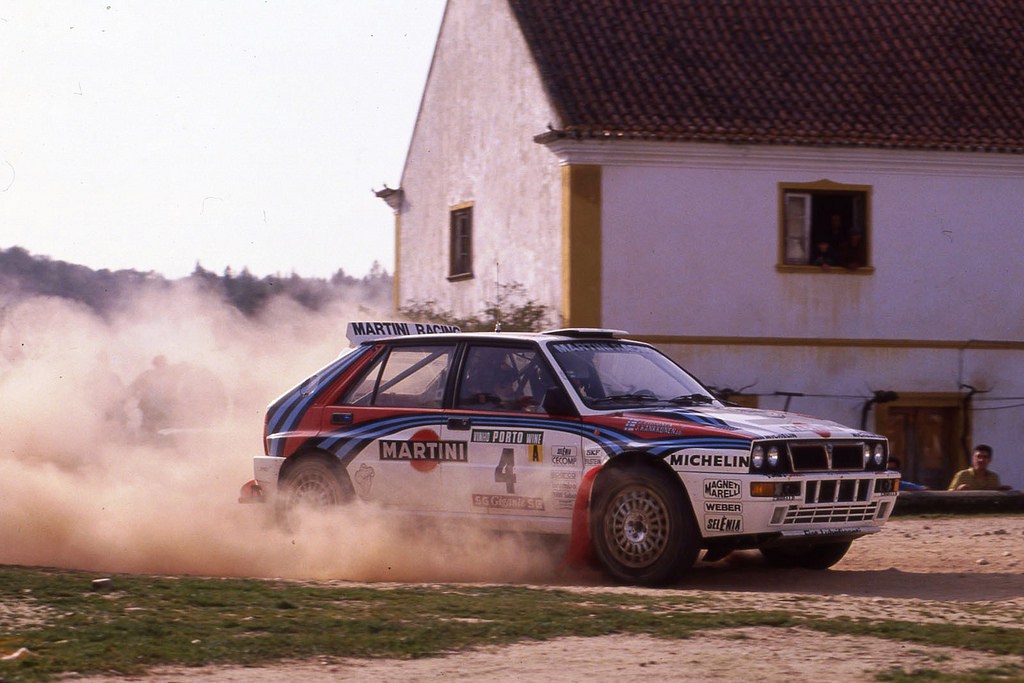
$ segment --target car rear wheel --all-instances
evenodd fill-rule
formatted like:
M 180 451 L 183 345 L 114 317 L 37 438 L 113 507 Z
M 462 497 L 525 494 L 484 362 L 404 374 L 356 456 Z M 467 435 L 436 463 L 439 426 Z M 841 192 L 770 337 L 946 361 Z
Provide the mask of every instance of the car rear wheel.
M 353 489 L 350 481 L 341 467 L 335 465 L 323 457 L 310 456 L 299 461 L 286 471 L 281 482 L 282 503 L 284 508 L 289 510 L 298 507 L 321 509 L 345 503 L 353 498 Z
M 681 487 L 670 479 L 667 474 L 650 467 L 629 467 L 607 470 L 598 481 L 591 510 L 591 536 L 596 556 L 611 576 L 620 582 L 644 585 L 659 585 L 671 582 L 693 565 L 700 550 L 700 539 L 692 514 L 682 494 Z
M 777 567 L 810 569 L 815 570 L 825 570 L 839 562 L 845 555 L 851 546 L 851 541 L 839 542 L 795 545 L 761 548 L 761 553 L 769 564 Z

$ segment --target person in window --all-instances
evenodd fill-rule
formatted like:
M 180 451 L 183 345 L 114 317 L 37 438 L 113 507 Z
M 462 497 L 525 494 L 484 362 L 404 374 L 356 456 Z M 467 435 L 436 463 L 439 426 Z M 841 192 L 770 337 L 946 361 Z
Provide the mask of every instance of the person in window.
M 835 251 L 832 247 L 832 243 L 827 240 L 819 240 L 815 247 L 816 251 L 812 256 L 811 264 L 817 266 L 824 268 L 835 265 Z
M 1002 485 L 998 475 L 994 472 L 988 469 L 993 455 L 993 448 L 986 444 L 980 444 L 975 447 L 971 457 L 972 467 L 959 471 L 954 477 L 948 488 L 951 491 L 1006 490 L 1010 490 L 1009 485 Z
M 827 267 L 845 264 L 846 249 L 847 245 L 846 233 L 843 229 L 842 215 L 835 213 L 831 215 L 827 234 L 821 234 L 815 244 L 815 250 L 811 258 L 811 264 L 816 266 Z
M 516 389 L 516 373 L 506 365 L 500 365 L 488 379 L 484 380 L 484 389 L 475 395 L 475 407 L 486 410 L 524 410 L 529 403 Z
M 865 246 L 862 232 L 851 232 L 847 242 L 844 246 L 844 253 L 842 257 L 843 265 L 847 268 L 853 270 L 861 267 L 865 265 Z

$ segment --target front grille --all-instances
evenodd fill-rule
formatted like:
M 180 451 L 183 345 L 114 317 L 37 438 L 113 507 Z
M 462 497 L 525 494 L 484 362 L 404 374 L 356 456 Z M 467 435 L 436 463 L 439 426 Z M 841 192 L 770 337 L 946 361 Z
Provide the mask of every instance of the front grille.
M 874 484 L 874 479 L 828 479 L 826 480 L 813 480 L 805 482 L 804 497 L 804 502 L 808 504 L 857 502 L 867 501 Z
M 843 504 L 821 505 L 811 507 L 791 506 L 787 511 L 783 520 L 784 525 L 820 523 L 824 524 L 835 523 L 872 521 L 878 512 L 878 502 L 868 504 Z
M 849 478 L 845 479 L 831 478 L 804 481 L 803 505 L 794 505 L 788 506 L 782 519 L 782 524 L 821 524 L 870 521 L 875 518 L 879 508 L 879 502 L 868 502 L 874 487 L 874 478 Z
M 860 444 L 837 444 L 832 447 L 832 469 L 837 470 L 860 470 L 864 469 L 863 448 Z
M 789 445 L 789 451 L 794 471 L 820 471 L 829 469 L 828 456 L 827 451 L 824 444 L 798 444 L 794 443 Z
M 864 448 L 862 443 L 838 443 L 822 441 L 823 442 L 791 442 L 787 444 L 792 471 L 797 472 L 832 471 L 864 471 Z

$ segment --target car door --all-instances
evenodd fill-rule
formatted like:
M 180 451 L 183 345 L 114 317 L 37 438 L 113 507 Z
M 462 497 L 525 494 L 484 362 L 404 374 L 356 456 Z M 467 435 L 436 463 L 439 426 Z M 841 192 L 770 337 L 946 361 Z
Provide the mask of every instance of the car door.
M 324 446 L 337 454 L 344 464 L 358 496 L 364 500 L 411 511 L 436 511 L 441 508 L 441 463 L 449 459 L 466 460 L 465 444 L 446 442 L 442 436 L 444 420 L 443 399 L 457 345 L 453 343 L 394 343 L 324 411 Z
M 446 512 L 514 521 L 522 528 L 532 528 L 539 531 L 567 531 L 583 468 L 579 417 L 549 414 L 544 407 L 546 393 L 559 387 L 543 356 L 536 347 L 528 344 L 498 344 L 481 342 L 468 344 L 461 362 L 451 410 L 447 412 L 442 437 L 445 441 L 466 443 L 467 457 L 465 461 L 446 461 L 440 466 Z

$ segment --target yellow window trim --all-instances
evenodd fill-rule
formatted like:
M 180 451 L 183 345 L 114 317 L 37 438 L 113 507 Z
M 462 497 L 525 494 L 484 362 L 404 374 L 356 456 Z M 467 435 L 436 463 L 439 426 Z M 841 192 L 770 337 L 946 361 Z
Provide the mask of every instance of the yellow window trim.
M 562 323 L 569 327 L 601 327 L 602 293 L 602 262 L 601 165 L 568 165 L 562 168 Z
M 873 249 L 872 210 L 872 185 L 863 185 L 838 183 L 825 178 L 810 182 L 778 182 L 778 214 L 777 227 L 778 231 L 777 242 L 778 248 L 776 270 L 780 272 L 794 272 L 819 273 L 826 272 L 832 274 L 849 273 L 867 275 L 874 273 L 874 260 L 871 256 Z M 838 266 L 823 268 L 810 265 L 786 264 L 785 259 L 785 247 L 786 233 L 785 194 L 794 191 L 863 193 L 865 198 L 864 213 L 864 239 L 867 246 L 867 263 L 859 268 L 849 269 Z

